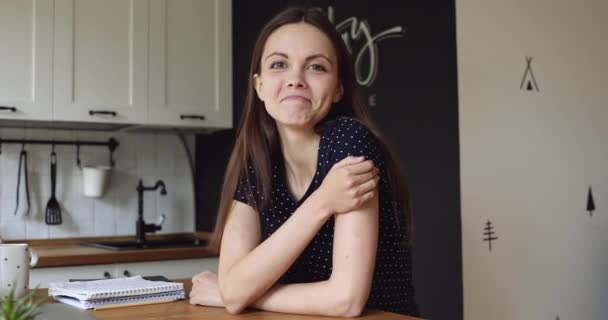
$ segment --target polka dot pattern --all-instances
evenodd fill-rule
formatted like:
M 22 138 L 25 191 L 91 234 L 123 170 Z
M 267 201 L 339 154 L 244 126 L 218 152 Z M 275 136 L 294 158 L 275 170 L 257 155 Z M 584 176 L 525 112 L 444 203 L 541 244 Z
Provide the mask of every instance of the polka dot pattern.
M 318 188 L 333 165 L 348 156 L 363 156 L 374 161 L 380 172 L 379 192 L 380 196 L 379 235 L 375 268 L 370 295 L 366 307 L 393 312 L 412 315 L 419 315 L 414 299 L 414 290 L 412 285 L 411 256 L 409 249 L 399 245 L 406 234 L 404 223 L 398 224 L 394 212 L 383 152 L 377 140 L 364 125 L 354 119 L 342 118 L 327 124 L 321 134 L 317 163 L 317 171 L 308 189 L 300 200 L 295 200 L 287 188 L 284 161 L 280 155 L 273 161 L 271 198 L 268 205 L 260 215 L 261 226 L 264 240 L 273 234 L 291 215 L 308 196 Z M 283 284 L 294 283 L 306 283 L 327 280 L 331 276 L 334 227 L 334 219 L 330 218 L 324 225 L 287 272 L 278 281 Z M 247 177 L 242 177 L 233 199 L 254 206 L 255 202 L 261 203 L 262 195 L 259 187 L 255 180 L 255 171 L 250 166 Z

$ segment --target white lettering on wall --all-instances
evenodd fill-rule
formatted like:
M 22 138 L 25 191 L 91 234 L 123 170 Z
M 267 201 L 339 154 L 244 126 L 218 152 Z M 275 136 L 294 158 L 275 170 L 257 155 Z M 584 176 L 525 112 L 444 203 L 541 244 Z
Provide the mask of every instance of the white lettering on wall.
M 405 28 L 402 26 L 395 26 L 380 32 L 376 35 L 372 35 L 371 28 L 367 20 L 363 20 L 359 21 L 356 17 L 350 17 L 336 24 L 334 17 L 334 7 L 328 6 L 328 17 L 336 26 L 337 31 L 340 33 L 348 49 L 354 55 L 355 70 L 357 81 L 360 85 L 368 87 L 372 85 L 376 77 L 379 63 L 379 54 L 377 44 L 381 41 L 386 39 L 403 37 L 405 34 Z M 362 38 L 363 46 L 356 52 L 353 51 L 353 42 Z M 365 59 L 367 59 L 367 70 L 363 70 Z

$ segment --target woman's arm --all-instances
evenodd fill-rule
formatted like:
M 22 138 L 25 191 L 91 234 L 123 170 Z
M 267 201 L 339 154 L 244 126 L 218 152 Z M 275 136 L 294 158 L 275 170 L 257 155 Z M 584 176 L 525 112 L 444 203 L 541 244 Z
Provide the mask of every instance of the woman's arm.
M 223 236 L 220 252 L 218 279 L 222 299 L 229 312 L 238 313 L 260 297 L 285 273 L 312 239 L 330 215 L 313 201 L 305 201 L 281 227 L 271 236 L 260 244 L 261 232 L 257 213 L 250 206 L 235 201 L 235 205 L 228 218 Z
M 330 279 L 322 282 L 284 285 L 275 285 L 261 298 L 253 305 L 257 308 L 269 311 L 330 316 L 358 317 L 365 306 L 370 292 L 377 248 L 378 230 L 378 196 L 359 209 L 346 214 L 336 215 L 333 254 L 333 267 Z
M 361 158 L 348 157 L 334 165 L 320 188 L 311 195 L 291 216 L 282 226 L 267 239 L 261 243 L 261 233 L 258 215 L 253 208 L 240 202 L 236 202 L 227 220 L 221 245 L 218 278 L 221 296 L 228 311 L 236 314 L 262 297 L 288 269 L 302 252 L 328 218 L 335 212 L 344 212 L 359 207 L 373 196 L 377 182 L 376 171 L 371 161 L 365 161 Z

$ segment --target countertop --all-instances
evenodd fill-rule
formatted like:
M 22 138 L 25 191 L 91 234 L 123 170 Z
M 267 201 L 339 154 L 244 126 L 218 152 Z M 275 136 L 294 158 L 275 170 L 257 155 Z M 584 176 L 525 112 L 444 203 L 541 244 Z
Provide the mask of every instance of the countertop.
M 243 313 L 238 315 L 233 315 L 229 313 L 223 308 L 196 306 L 191 305 L 187 300 L 182 300 L 176 302 L 109 309 L 95 311 L 91 310 L 87 311 L 89 313 L 100 319 L 109 320 L 128 320 L 135 319 L 158 320 L 164 319 L 179 320 L 201 319 L 234 320 L 242 319 L 255 320 L 311 320 L 338 319 L 343 320 L 343 318 L 298 315 L 252 310 L 247 310 Z M 421 320 L 420 318 L 410 317 L 393 313 L 375 310 L 365 310 L 361 317 L 356 319 L 369 320 Z M 188 279 L 179 280 L 184 283 L 186 292 L 190 292 L 192 282 Z M 45 289 L 40 289 L 38 296 L 44 296 L 47 294 Z M 54 301 L 49 298 L 49 302 Z
M 116 237 L 97 237 L 37 240 L 9 241 L 9 243 L 28 243 L 33 250 L 38 254 L 39 258 L 38 262 L 35 268 L 101 264 L 137 262 L 183 259 L 192 259 L 208 257 L 218 257 L 217 251 L 207 246 L 203 247 L 195 247 L 117 251 L 83 246 L 78 244 L 83 242 L 98 241 L 117 241 L 132 240 L 134 237 L 121 236 Z M 151 235 L 146 238 L 151 239 L 193 239 L 195 238 L 207 240 L 211 235 L 207 233 L 182 233 L 180 234 Z

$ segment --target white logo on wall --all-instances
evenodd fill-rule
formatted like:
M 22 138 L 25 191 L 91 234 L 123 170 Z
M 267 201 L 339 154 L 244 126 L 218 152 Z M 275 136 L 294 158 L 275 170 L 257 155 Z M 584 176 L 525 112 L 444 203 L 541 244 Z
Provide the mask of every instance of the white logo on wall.
M 355 17 L 350 17 L 336 24 L 334 17 L 334 7 L 328 6 L 328 17 L 336 26 L 337 31 L 341 34 L 344 41 L 347 47 L 354 57 L 355 69 L 358 84 L 362 86 L 370 87 L 376 79 L 379 62 L 379 54 L 377 45 L 380 41 L 391 38 L 399 38 L 405 36 L 405 28 L 402 26 L 396 26 L 392 27 L 373 35 L 371 28 L 367 20 L 360 20 Z M 353 51 L 353 42 L 362 39 L 364 43 L 362 47 L 356 52 Z M 364 71 L 364 64 L 367 58 L 367 69 Z

